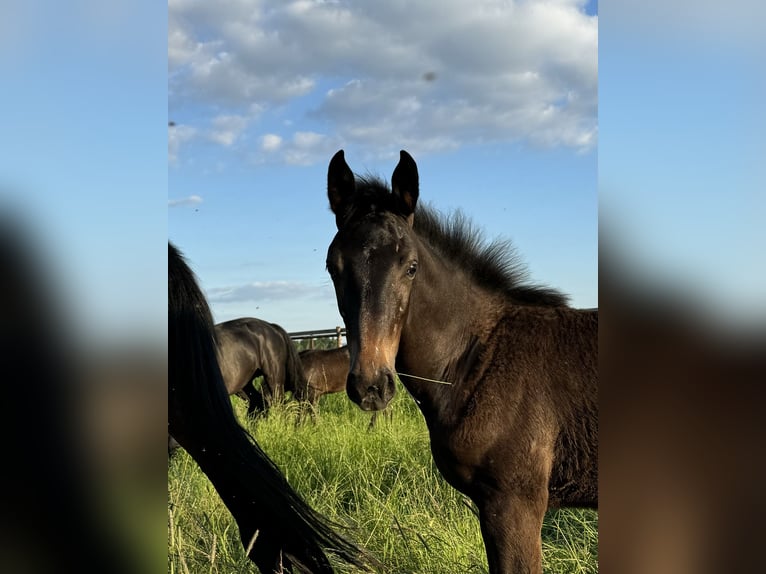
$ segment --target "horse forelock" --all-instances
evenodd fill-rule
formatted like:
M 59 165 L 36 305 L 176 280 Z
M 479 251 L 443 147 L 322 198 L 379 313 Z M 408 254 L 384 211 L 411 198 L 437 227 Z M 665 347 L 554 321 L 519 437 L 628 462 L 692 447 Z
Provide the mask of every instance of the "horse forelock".
M 356 190 L 345 205 L 337 220 L 339 227 L 347 228 L 364 221 L 368 221 L 389 214 L 404 217 L 400 210 L 400 206 L 388 185 L 383 179 L 368 175 L 356 178 Z

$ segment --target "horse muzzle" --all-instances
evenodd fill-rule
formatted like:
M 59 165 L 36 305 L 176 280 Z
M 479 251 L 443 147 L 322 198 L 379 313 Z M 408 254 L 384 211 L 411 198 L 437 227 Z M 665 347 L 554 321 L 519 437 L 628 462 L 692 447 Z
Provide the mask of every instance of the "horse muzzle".
M 388 369 L 384 369 L 374 373 L 372 376 L 366 377 L 360 374 L 352 372 L 348 373 L 346 389 L 349 398 L 355 403 L 364 411 L 376 411 L 385 409 L 388 404 L 393 397 L 395 392 L 395 382 L 394 373 Z

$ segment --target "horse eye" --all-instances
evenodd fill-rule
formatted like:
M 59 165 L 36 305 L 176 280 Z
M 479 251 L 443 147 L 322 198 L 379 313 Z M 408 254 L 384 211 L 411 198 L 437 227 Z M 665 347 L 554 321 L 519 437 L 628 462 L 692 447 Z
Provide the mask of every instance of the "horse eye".
M 415 276 L 417 269 L 417 261 L 413 261 L 408 268 L 406 272 L 406 273 L 409 278 L 413 278 Z

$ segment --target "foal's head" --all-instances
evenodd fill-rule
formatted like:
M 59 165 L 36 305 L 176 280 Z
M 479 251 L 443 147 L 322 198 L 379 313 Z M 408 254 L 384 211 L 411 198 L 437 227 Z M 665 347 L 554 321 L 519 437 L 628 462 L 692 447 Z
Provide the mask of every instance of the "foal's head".
M 379 410 L 385 408 L 395 392 L 395 361 L 402 327 L 408 311 L 409 299 L 418 269 L 418 244 L 412 231 L 413 217 L 418 197 L 418 175 L 416 163 L 406 151 L 400 151 L 400 160 L 392 175 L 391 191 L 379 180 L 367 179 L 356 180 L 340 150 L 331 160 L 328 171 L 328 195 L 331 208 L 335 215 L 338 231 L 328 250 L 327 267 L 334 284 L 339 309 L 345 323 L 350 354 L 350 370 L 346 385 L 348 396 L 364 410 Z

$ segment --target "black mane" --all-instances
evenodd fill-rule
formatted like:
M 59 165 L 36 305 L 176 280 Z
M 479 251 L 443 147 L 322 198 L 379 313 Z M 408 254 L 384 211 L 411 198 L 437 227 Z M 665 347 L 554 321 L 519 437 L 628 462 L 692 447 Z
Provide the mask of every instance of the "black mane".
M 566 306 L 569 298 L 559 291 L 542 285 L 528 284 L 528 272 L 509 239 L 486 242 L 482 232 L 462 212 L 457 211 L 450 216 L 444 216 L 428 204 L 419 203 L 414 215 L 414 230 L 442 256 L 469 273 L 480 286 L 503 293 L 517 304 L 544 306 Z M 399 214 L 399 206 L 387 183 L 379 177 L 369 175 L 356 178 L 356 190 L 353 201 L 345 215 L 345 222 L 358 218 L 364 218 L 385 212 Z

